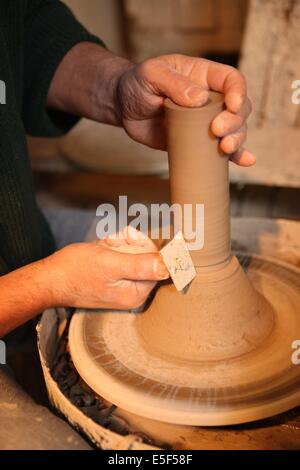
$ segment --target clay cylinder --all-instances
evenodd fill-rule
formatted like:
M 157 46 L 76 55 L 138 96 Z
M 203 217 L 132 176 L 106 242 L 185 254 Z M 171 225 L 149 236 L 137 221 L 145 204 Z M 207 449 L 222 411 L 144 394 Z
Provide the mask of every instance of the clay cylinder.
M 230 258 L 230 213 L 228 163 L 228 158 L 219 149 L 218 140 L 212 133 L 210 128 L 212 120 L 222 111 L 224 105 L 223 94 L 211 92 L 207 104 L 202 107 L 194 108 L 180 107 L 167 98 L 165 103 L 168 131 L 168 147 L 171 197 L 172 204 L 181 204 L 183 234 L 186 235 L 187 222 L 193 232 L 198 231 L 196 236 L 199 240 L 201 231 L 199 215 L 201 211 L 197 213 L 197 204 L 204 204 L 204 243 L 202 248 L 197 247 L 196 238 L 189 239 L 191 254 L 196 267 L 216 265 L 225 261 Z M 183 206 L 186 204 L 190 205 L 188 210 Z

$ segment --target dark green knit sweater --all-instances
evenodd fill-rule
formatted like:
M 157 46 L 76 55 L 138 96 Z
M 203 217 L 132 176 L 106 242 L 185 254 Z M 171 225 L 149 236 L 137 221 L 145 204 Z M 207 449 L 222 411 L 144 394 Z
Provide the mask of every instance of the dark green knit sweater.
M 0 80 L 6 85 L 6 104 L 0 104 L 0 274 L 17 268 L 47 255 L 54 249 L 54 242 L 48 226 L 37 206 L 35 198 L 31 170 L 25 138 L 25 133 L 37 136 L 58 136 L 68 130 L 76 121 L 76 117 L 48 112 L 46 108 L 47 93 L 52 78 L 62 58 L 73 46 L 82 41 L 90 41 L 102 44 L 100 40 L 89 34 L 75 19 L 67 7 L 57 0 L 0 0 Z

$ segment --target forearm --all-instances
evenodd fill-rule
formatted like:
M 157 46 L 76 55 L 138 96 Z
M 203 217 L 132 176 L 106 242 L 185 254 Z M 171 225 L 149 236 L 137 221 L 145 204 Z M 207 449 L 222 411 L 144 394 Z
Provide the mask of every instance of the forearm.
M 60 64 L 51 83 L 48 95 L 48 107 L 57 110 L 98 121 L 114 125 L 121 125 L 116 106 L 118 81 L 121 75 L 134 65 L 126 59 L 116 56 L 99 45 L 86 42 L 82 42 L 73 47 L 66 55 Z
M 51 286 L 49 280 L 47 263 L 44 259 L 16 270 L 6 275 L 0 277 L 0 338 L 18 326 L 39 314 L 45 309 L 50 307 L 54 303 Z

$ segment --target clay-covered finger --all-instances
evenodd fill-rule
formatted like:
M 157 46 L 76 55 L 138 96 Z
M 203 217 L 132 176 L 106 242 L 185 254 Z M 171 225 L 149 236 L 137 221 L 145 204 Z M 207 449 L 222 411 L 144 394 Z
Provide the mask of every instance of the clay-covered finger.
M 240 166 L 246 166 L 244 167 L 252 166 L 256 161 L 256 156 L 246 149 L 242 148 L 239 149 L 239 150 L 230 156 L 230 160 L 239 165 Z
M 241 109 L 239 113 L 233 113 L 227 110 L 225 110 L 216 117 L 213 121 L 211 125 L 212 132 L 218 137 L 223 137 L 227 135 L 235 132 L 244 125 L 245 122 L 251 112 L 252 107 L 251 103 L 249 99 L 247 99 Z
M 247 136 L 247 127 L 245 123 L 239 130 L 223 138 L 220 143 L 220 149 L 227 154 L 231 154 L 239 150 L 242 145 L 245 141 Z

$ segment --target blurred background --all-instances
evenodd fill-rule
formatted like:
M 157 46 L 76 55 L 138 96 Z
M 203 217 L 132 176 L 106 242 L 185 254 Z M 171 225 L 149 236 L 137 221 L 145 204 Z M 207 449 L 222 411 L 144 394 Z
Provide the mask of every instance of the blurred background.
M 231 164 L 232 215 L 300 218 L 298 205 L 300 180 L 299 152 L 300 148 L 299 127 L 300 107 L 291 103 L 291 83 L 300 77 L 300 28 L 300 0 L 84 0 L 64 0 L 79 20 L 93 33 L 101 37 L 109 49 L 138 63 L 148 57 L 174 52 L 207 58 L 239 67 L 246 76 L 254 110 L 250 122 L 247 146 L 258 155 L 258 161 L 254 168 L 240 168 Z M 74 207 L 95 209 L 102 201 L 117 202 L 118 195 L 127 194 L 130 202 L 167 202 L 169 197 L 167 157 L 164 152 L 156 151 L 134 142 L 120 129 L 82 119 L 65 137 L 57 139 L 28 139 L 40 204 L 49 207 Z

